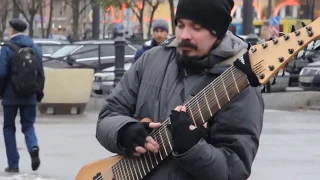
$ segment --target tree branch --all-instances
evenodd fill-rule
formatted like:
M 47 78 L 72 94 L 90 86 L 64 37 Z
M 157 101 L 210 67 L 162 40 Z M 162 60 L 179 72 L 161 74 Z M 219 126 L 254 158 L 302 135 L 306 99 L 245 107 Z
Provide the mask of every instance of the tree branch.
M 17 8 L 17 9 L 21 14 L 22 12 L 22 14 L 28 23 L 30 23 L 30 20 L 26 14 L 24 10 L 22 5 L 21 0 L 14 0 L 12 1 Z
M 80 11 L 79 14 L 82 14 L 85 9 L 91 4 L 90 0 Z
M 137 1 L 133 0 L 124 0 L 125 4 L 130 7 L 130 8 L 134 14 L 139 19 L 141 18 L 141 14 L 142 12 L 140 11 L 143 11 L 144 7 L 140 10 L 137 4 Z M 143 4 L 145 3 L 143 2 L 146 0 L 142 0 Z M 137 8 L 137 12 L 136 10 Z M 139 11 L 139 15 L 138 13 Z M 145 5 L 142 5 L 143 6 Z

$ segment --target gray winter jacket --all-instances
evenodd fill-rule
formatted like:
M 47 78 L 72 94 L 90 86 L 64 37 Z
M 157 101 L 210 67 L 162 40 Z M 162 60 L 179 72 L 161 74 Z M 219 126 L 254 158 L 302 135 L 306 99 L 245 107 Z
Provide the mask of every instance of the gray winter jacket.
M 245 180 L 250 176 L 252 164 L 257 153 L 263 122 L 264 104 L 260 90 L 249 86 L 224 107 L 214 115 L 210 121 L 208 128 L 209 132 L 208 138 L 202 139 L 192 148 L 184 154 L 180 155 L 174 154 L 170 156 L 163 162 L 148 176 L 144 179 L 153 180 Z M 181 76 L 181 71 L 177 65 L 175 60 L 176 56 L 176 47 L 172 45 L 167 40 L 167 45 L 155 47 L 145 53 L 125 74 L 112 93 L 106 99 L 106 104 L 101 111 L 97 125 L 97 132 L 96 136 L 101 145 L 113 153 L 124 154 L 123 147 L 120 147 L 118 140 L 119 130 L 126 124 L 130 122 L 137 122 L 143 118 L 147 117 L 151 118 L 154 122 L 162 122 L 168 118 L 171 112 L 176 106 L 181 105 L 192 97 L 189 92 L 201 77 L 201 73 L 191 73 Z M 240 39 L 228 32 L 218 47 L 211 52 L 210 61 L 213 65 L 235 55 L 242 49 L 248 46 Z

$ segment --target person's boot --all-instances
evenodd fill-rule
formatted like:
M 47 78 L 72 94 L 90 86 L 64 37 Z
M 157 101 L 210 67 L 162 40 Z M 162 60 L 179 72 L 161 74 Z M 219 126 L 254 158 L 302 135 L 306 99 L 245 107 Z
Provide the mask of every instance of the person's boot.
M 36 147 L 33 147 L 30 154 L 31 156 L 31 166 L 33 171 L 35 171 L 39 168 L 40 164 L 39 151 L 39 147 L 35 146 Z
M 7 167 L 6 169 L 5 167 L 5 172 L 12 173 L 19 173 L 19 168 L 15 168 Z

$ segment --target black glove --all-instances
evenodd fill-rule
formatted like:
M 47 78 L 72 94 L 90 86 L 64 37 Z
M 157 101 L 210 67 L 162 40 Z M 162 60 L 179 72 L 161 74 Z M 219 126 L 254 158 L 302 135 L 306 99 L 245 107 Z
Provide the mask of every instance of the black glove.
M 142 122 L 140 123 L 130 123 L 124 126 L 121 130 L 120 141 L 120 145 L 121 145 L 125 148 L 128 155 L 133 155 L 134 152 L 136 152 L 135 149 L 138 146 L 144 147 L 144 145 L 146 142 L 146 138 L 152 131 L 151 127 L 150 129 L 149 126 L 149 122 Z
M 38 92 L 36 95 L 37 102 L 39 102 L 39 104 L 42 100 L 44 96 L 44 93 L 42 92 Z
M 171 125 L 169 127 L 170 132 L 171 132 L 173 144 L 173 151 L 179 154 L 182 154 L 186 152 L 199 142 L 200 139 L 205 137 L 207 134 L 206 129 L 202 126 L 197 128 L 193 130 L 190 130 L 189 127 L 191 124 L 188 119 L 187 113 L 182 111 L 180 112 L 173 110 L 171 115 L 170 116 Z
M 234 62 L 234 66 L 241 70 L 243 72 L 247 75 L 247 78 L 249 82 L 252 87 L 256 87 L 260 85 L 259 81 L 256 75 L 252 70 L 249 57 L 249 55 L 248 50 L 242 58 L 243 59 L 238 59 L 235 61 Z M 250 43 L 248 49 L 249 50 L 251 46 L 250 47 Z

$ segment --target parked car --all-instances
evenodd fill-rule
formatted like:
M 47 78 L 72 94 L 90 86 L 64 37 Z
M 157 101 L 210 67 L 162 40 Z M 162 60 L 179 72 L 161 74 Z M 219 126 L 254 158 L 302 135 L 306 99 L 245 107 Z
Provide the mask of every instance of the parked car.
M 115 66 L 114 66 L 104 69 L 100 72 L 94 74 L 93 91 L 97 94 L 110 94 L 113 87 L 114 82 L 115 74 L 114 75 Z M 131 62 L 129 63 L 125 63 L 124 66 L 125 71 L 129 70 L 130 66 L 131 68 L 132 63 Z
M 299 86 L 299 75 L 302 69 L 308 65 L 309 64 L 315 62 L 320 61 L 320 40 L 315 41 L 317 42 L 311 42 L 307 47 L 307 48 L 299 52 L 299 53 L 296 59 L 289 62 L 287 66 L 286 71 L 290 73 L 291 75 L 290 79 L 289 80 L 289 86 Z
M 104 69 L 113 66 L 115 61 L 115 46 L 113 40 L 91 40 L 89 41 L 79 41 L 69 45 L 63 47 L 50 56 L 50 58 L 62 63 L 67 62 L 65 66 L 72 68 L 72 67 L 77 68 L 94 68 L 95 70 Z M 132 62 L 136 49 L 136 48 L 127 42 L 125 46 L 125 62 Z M 100 49 L 100 66 L 99 63 L 99 47 Z M 51 67 L 50 65 L 47 66 Z
M 51 54 L 52 54 L 69 43 L 68 41 L 53 40 L 49 39 L 33 39 L 34 43 L 38 45 L 42 51 L 43 57 L 47 58 L 51 56 Z
M 308 64 L 307 66 L 302 69 L 299 75 L 299 86 L 305 90 L 320 90 L 320 59 L 319 61 L 312 63 Z
M 46 60 L 52 54 L 61 48 L 70 43 L 67 41 L 62 41 L 46 39 L 33 39 L 34 43 L 38 45 L 41 50 L 43 55 L 43 59 Z M 1 50 L 2 46 L 4 43 L 5 42 L 1 42 L 0 50 Z

